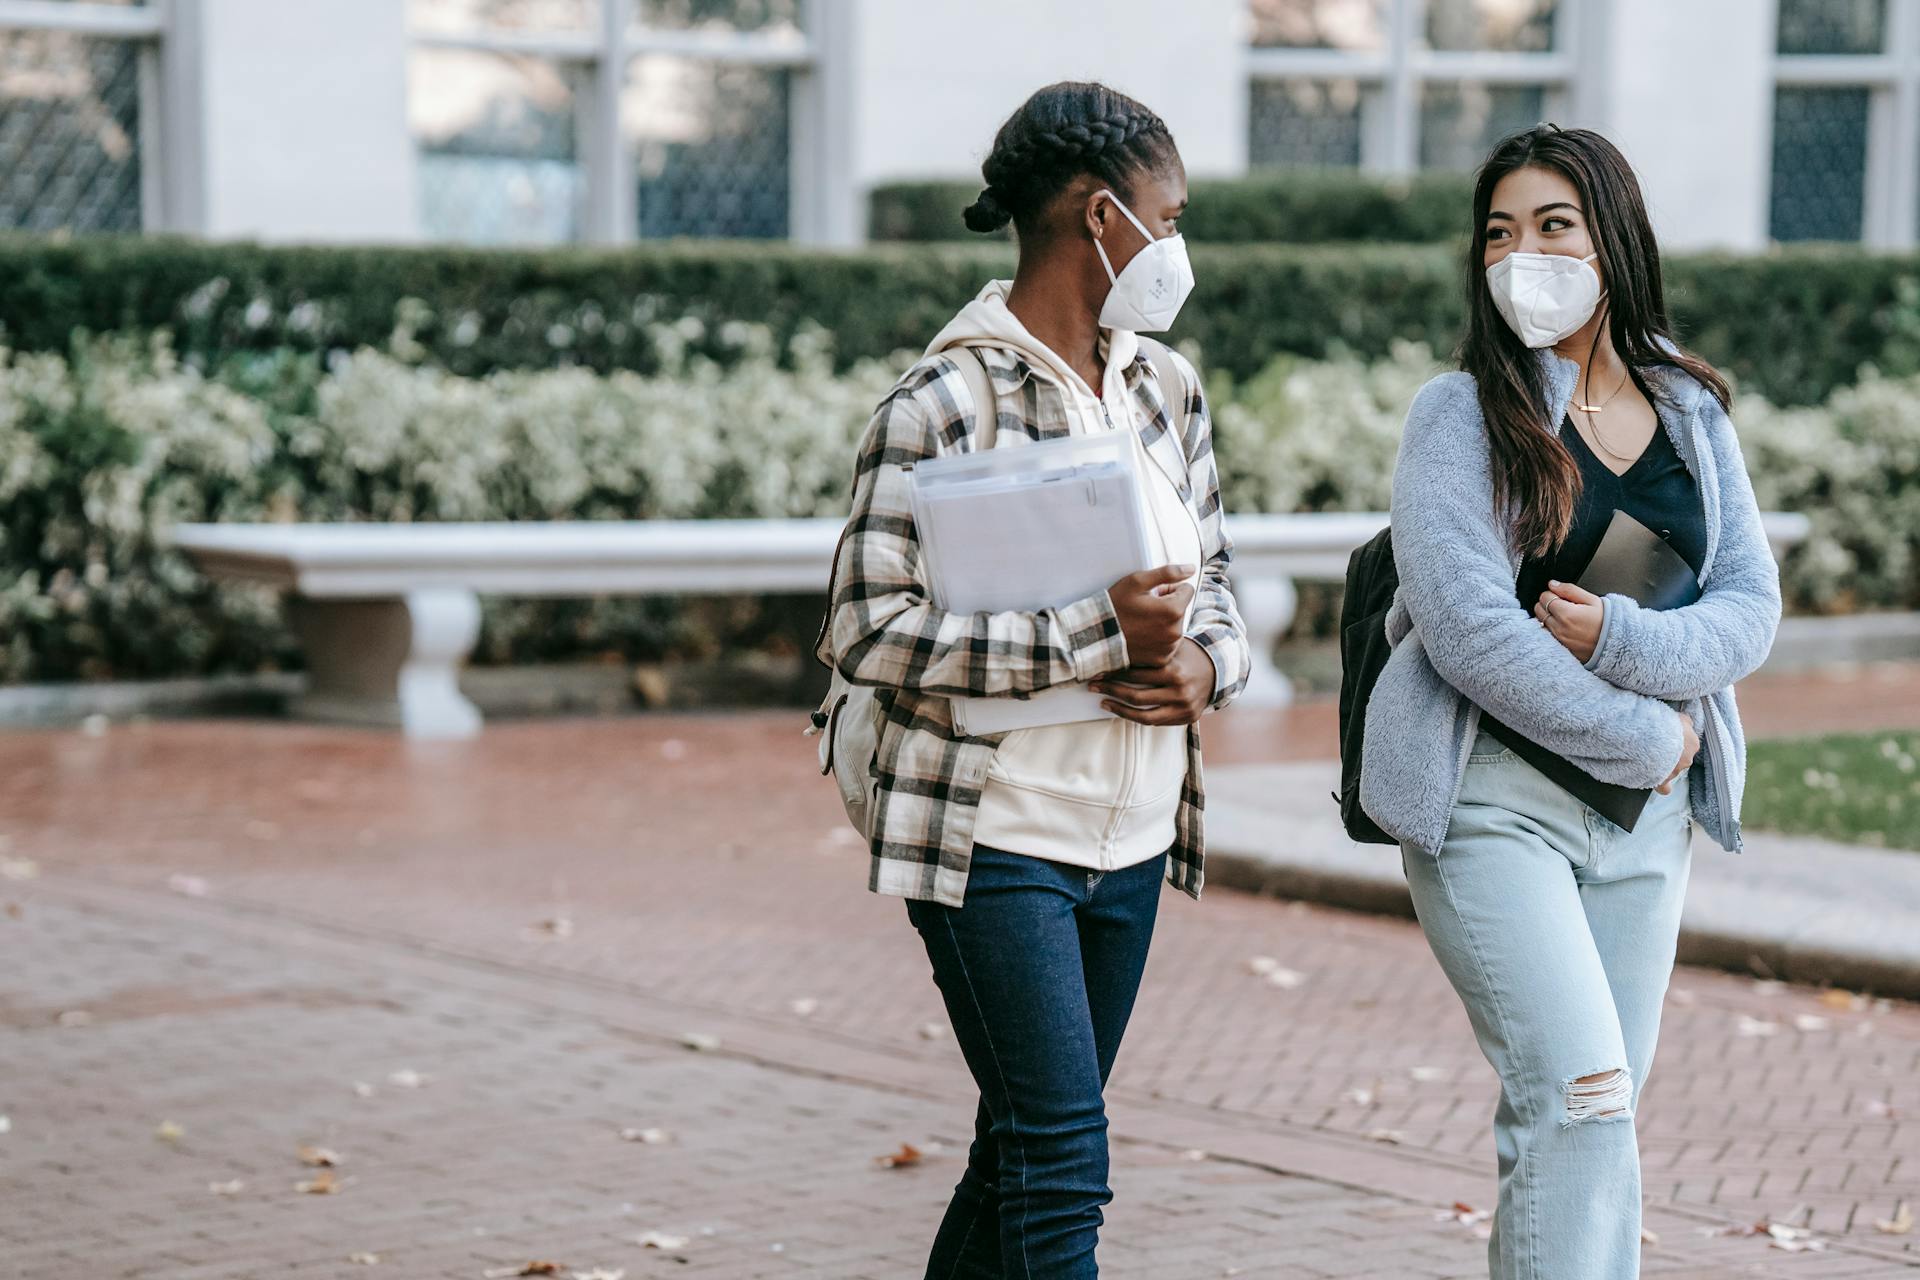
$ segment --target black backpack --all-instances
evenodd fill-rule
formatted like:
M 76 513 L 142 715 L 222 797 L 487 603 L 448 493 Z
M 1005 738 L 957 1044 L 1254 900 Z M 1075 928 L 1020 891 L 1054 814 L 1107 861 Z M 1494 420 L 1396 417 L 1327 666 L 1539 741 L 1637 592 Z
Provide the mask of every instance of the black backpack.
M 1382 830 L 1362 808 L 1359 799 L 1364 725 L 1368 701 L 1391 651 L 1384 629 L 1384 619 L 1392 604 L 1398 583 L 1389 528 L 1384 529 L 1352 553 L 1348 564 L 1340 619 L 1341 681 L 1339 721 L 1341 756 L 1341 789 L 1337 797 L 1345 831 L 1358 842 L 1396 844 L 1396 839 Z

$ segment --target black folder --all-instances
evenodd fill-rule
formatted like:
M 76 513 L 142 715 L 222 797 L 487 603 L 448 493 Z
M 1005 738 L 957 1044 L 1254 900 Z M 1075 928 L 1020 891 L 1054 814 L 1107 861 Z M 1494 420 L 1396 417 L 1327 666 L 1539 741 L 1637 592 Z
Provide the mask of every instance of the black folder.
M 1634 517 L 1616 509 L 1598 547 L 1576 581 L 1578 585 L 1598 596 L 1621 593 L 1646 608 L 1660 610 L 1678 608 L 1696 602 L 1701 591 L 1692 567 L 1663 539 Z M 1568 761 L 1483 713 L 1483 723 L 1489 733 L 1555 783 L 1626 831 L 1632 831 L 1652 791 L 1603 783 Z

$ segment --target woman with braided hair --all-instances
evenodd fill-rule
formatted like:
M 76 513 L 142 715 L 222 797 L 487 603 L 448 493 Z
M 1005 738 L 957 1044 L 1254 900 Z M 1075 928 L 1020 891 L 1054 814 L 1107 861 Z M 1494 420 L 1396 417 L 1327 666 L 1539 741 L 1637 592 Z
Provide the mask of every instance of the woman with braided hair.
M 877 755 L 870 888 L 905 898 L 980 1097 L 968 1163 L 932 1247 L 927 1277 L 1093 1277 L 1102 1206 L 1110 1200 L 1103 1089 L 1141 981 L 1162 878 L 1197 898 L 1202 884 L 1201 767 L 1196 720 L 1240 693 L 1250 663 L 1246 639 L 1225 575 L 1228 556 L 1205 401 L 1191 364 L 1136 332 L 1166 329 L 1193 283 L 1176 223 L 1187 201 L 1183 165 L 1164 122 L 1141 104 L 1100 84 L 1060 83 L 1038 91 L 1002 126 L 982 167 L 987 186 L 964 216 L 976 232 L 1015 226 L 1020 254 L 1013 280 L 992 282 L 957 314 L 880 405 L 859 446 L 853 505 L 818 654 L 851 682 L 874 687 L 883 719 Z M 965 615 L 938 609 L 923 577 L 905 466 L 933 457 L 1095 431 L 1127 433 L 1144 490 L 1149 542 L 1160 565 L 1060 608 Z M 1078 682 L 1101 692 L 1108 718 L 977 736 L 956 729 L 949 698 L 1015 696 Z

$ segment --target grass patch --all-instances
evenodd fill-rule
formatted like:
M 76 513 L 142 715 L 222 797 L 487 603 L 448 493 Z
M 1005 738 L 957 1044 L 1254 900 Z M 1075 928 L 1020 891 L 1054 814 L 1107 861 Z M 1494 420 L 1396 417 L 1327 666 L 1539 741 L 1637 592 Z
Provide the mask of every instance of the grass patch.
M 1920 851 L 1920 732 L 1884 732 L 1750 742 L 1743 818 L 1750 827 L 1900 849 Z

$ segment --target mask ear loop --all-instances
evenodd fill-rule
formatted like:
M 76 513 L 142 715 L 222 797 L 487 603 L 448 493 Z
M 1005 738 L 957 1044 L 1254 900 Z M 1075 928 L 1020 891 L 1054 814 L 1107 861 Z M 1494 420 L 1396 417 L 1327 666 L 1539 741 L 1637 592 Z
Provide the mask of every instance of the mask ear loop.
M 1095 195 L 1103 195 L 1110 199 L 1114 205 L 1140 233 L 1149 247 L 1157 240 L 1118 197 L 1109 189 L 1104 188 Z M 1117 284 L 1118 276 L 1113 268 L 1100 239 L 1096 238 L 1095 243 L 1097 252 L 1109 277 L 1110 284 Z

